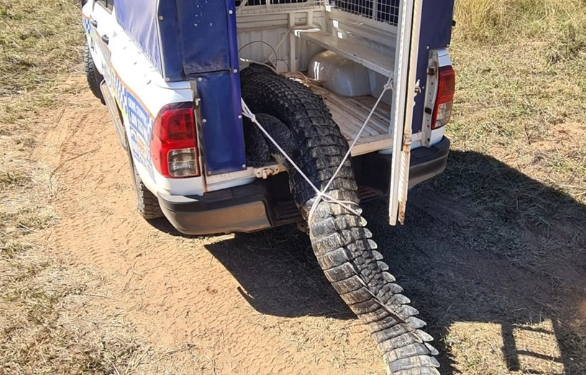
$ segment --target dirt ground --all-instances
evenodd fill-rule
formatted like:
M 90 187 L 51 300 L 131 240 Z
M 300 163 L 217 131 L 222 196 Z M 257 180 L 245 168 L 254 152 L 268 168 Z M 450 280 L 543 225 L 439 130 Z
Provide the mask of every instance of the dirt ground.
M 188 238 L 180 235 L 164 220 L 145 222 L 135 212 L 126 155 L 118 145 L 109 116 L 87 88 L 81 63 L 84 41 L 77 0 L 0 0 L 0 375 L 36 374 L 116 375 L 127 374 L 384 374 L 380 357 L 369 336 L 326 281 L 314 259 L 307 237 L 290 226 L 255 234 Z M 446 174 L 410 192 L 406 226 L 397 229 L 387 226 L 385 201 L 364 204 L 365 217 L 392 271 L 435 338 L 443 375 L 586 375 L 586 125 L 583 114 L 586 101 L 586 3 L 582 0 L 457 0 L 456 23 L 450 53 L 458 77 L 454 115 L 446 130 L 453 143 Z
M 124 321 L 132 326 L 137 341 L 131 363 L 122 373 L 247 374 L 384 374 L 379 354 L 364 329 L 325 280 L 314 259 L 307 237 L 290 226 L 256 234 L 187 238 L 176 233 L 165 220 L 146 222 L 135 213 L 127 159 L 117 140 L 106 109 L 86 91 L 82 76 L 72 78 L 81 91 L 71 95 L 63 107 L 54 109 L 39 126 L 48 132 L 34 155 L 52 166 L 53 205 L 60 220 L 43 233 L 50 254 L 69 267 L 90 271 L 94 281 L 84 293 L 86 300 L 79 308 L 101 314 L 104 321 Z M 407 226 L 400 228 L 387 227 L 383 200 L 365 205 L 365 216 L 389 264 L 436 339 L 443 374 L 583 374 L 586 367 L 582 354 L 586 339 L 586 207 L 490 157 L 475 152 L 453 151 L 448 169 L 442 177 L 411 192 Z
M 237 235 L 201 238 L 183 238 L 164 220 L 148 223 L 135 214 L 126 155 L 118 144 L 106 110 L 84 90 L 82 95 L 71 97 L 67 106 L 56 111 L 55 124 L 48 132 L 39 156 L 57 169 L 54 177 L 58 193 L 52 203 L 61 219 L 48 236 L 53 254 L 71 265 L 96 269 L 105 280 L 100 289 L 88 293 L 97 296 L 95 301 L 104 314 L 121 317 L 135 325 L 145 340 L 165 354 L 162 368 L 145 356 L 143 366 L 151 373 L 164 373 L 173 362 L 173 373 L 234 374 L 376 374 L 383 366 L 364 328 L 355 319 L 324 278 L 312 257 L 308 239 L 291 227 L 254 235 Z

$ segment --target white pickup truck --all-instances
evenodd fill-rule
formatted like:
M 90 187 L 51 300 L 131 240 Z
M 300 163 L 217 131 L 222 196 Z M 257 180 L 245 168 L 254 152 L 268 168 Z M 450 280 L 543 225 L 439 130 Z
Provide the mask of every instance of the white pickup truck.
M 335 290 L 369 328 L 391 374 L 438 374 L 437 352 L 428 342 L 432 338 L 420 329 L 426 324 L 415 317 L 417 313 L 384 263 L 358 206 L 361 201 L 388 196 L 390 224 L 404 220 L 408 189 L 443 172 L 451 143 L 443 134 L 451 116 L 456 77 L 447 50 L 451 36 L 454 0 L 165 0 L 115 0 L 82 0 L 83 23 L 87 38 L 85 65 L 90 90 L 108 107 L 121 145 L 127 151 L 140 214 L 148 220 L 164 216 L 181 232 L 194 235 L 236 232 L 252 232 L 294 222 L 308 232 L 318 261 Z

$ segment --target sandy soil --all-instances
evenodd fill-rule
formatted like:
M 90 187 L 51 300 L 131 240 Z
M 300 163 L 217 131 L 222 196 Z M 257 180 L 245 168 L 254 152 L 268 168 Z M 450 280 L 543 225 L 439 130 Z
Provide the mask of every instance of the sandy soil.
M 151 346 L 164 353 L 164 362 L 145 355 L 141 372 L 166 373 L 169 362 L 174 364 L 173 372 L 194 374 L 384 374 L 378 352 L 366 332 L 327 283 L 313 258 L 308 239 L 290 226 L 256 234 L 187 238 L 174 231 L 164 219 L 148 224 L 135 213 L 126 155 L 119 146 L 107 111 L 86 90 L 80 95 L 70 97 L 67 107 L 56 109 L 46 118 L 48 135 L 36 154 L 54 168 L 55 199 L 51 202 L 61 218 L 48 237 L 52 254 L 72 266 L 95 268 L 103 279 L 102 290 L 91 291 L 104 314 L 128 319 Z M 369 203 L 364 210 L 371 227 L 394 272 L 433 333 L 441 350 L 442 373 L 491 374 L 527 373 L 552 374 L 578 374 L 581 367 L 571 356 L 584 341 L 586 312 L 586 234 L 586 208 L 488 157 L 473 153 L 455 152 L 445 177 L 412 192 L 407 226 L 396 230 L 385 225 L 385 202 Z M 538 203 L 536 196 L 556 203 L 555 226 L 535 223 L 527 196 Z M 489 194 L 505 194 L 510 204 L 504 207 L 493 204 Z M 492 177 L 503 190 L 486 192 L 481 184 Z
M 201 238 L 186 238 L 181 236 L 164 220 L 148 223 L 135 212 L 129 169 L 124 151 L 119 146 L 107 111 L 88 94 L 71 98 L 68 106 L 57 111 L 57 121 L 48 134 L 40 153 L 56 170 L 54 178 L 58 193 L 53 204 L 62 218 L 50 236 L 55 254 L 75 265 L 91 266 L 100 270 L 109 288 L 101 292 L 104 309 L 122 314 L 153 344 L 167 348 L 171 355 L 186 363 L 183 373 L 242 374 L 373 374 L 382 373 L 382 364 L 366 331 L 352 315 L 328 284 L 313 259 L 308 239 L 291 227 L 254 235 L 235 235 Z M 198 356 L 199 369 L 193 368 L 194 362 L 185 358 L 186 347 Z

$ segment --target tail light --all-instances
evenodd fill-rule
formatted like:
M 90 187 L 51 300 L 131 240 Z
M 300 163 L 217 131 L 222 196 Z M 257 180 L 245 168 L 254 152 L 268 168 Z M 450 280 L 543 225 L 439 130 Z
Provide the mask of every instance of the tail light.
M 162 176 L 170 178 L 193 177 L 200 175 L 198 157 L 197 142 L 194 110 L 192 103 L 178 103 L 166 105 L 162 108 L 156 118 L 151 139 L 151 156 L 155 167 Z
M 432 118 L 432 129 L 440 128 L 446 125 L 450 120 L 452 114 L 455 91 L 455 72 L 451 65 L 439 68 L 439 80 L 437 97 Z

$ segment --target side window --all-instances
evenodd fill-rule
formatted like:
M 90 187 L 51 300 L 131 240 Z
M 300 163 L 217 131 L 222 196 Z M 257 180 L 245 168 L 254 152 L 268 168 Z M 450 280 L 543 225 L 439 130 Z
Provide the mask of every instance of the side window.
M 97 3 L 106 9 L 110 11 L 112 11 L 114 6 L 114 0 L 97 0 Z

